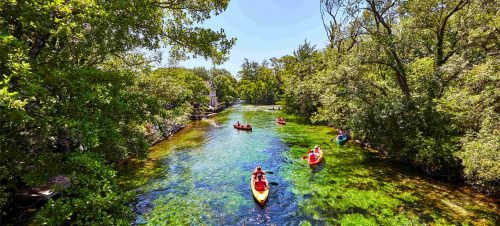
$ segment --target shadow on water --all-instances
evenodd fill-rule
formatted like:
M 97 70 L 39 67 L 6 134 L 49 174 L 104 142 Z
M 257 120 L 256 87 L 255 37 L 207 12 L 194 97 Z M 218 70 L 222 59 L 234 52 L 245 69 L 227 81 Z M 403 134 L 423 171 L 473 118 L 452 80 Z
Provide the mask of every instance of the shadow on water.
M 325 166 L 327 163 L 327 158 L 323 158 L 318 164 L 314 166 L 310 166 L 312 173 L 317 173 L 321 171 Z
M 498 213 L 498 202 L 491 198 L 476 192 L 470 187 L 446 181 L 440 181 L 430 177 L 422 173 L 416 168 L 407 164 L 381 159 L 376 154 L 368 152 L 364 152 L 364 159 L 359 164 L 375 174 L 376 183 L 365 183 L 358 184 L 358 189 L 363 190 L 373 190 L 381 183 L 395 183 L 397 191 L 413 195 L 411 199 L 394 194 L 394 198 L 401 200 L 402 204 L 401 208 L 407 211 L 415 212 L 422 222 L 451 222 L 455 224 L 463 223 L 466 224 L 486 225 L 492 223 L 497 226 L 500 221 L 500 216 Z

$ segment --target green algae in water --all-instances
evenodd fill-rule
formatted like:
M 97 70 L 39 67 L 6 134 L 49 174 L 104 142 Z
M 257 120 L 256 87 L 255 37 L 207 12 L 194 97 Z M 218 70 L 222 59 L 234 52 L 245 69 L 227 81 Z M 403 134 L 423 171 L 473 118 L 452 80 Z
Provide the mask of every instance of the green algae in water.
M 300 196 L 306 197 L 299 203 L 300 211 L 333 224 L 348 225 L 399 225 L 432 224 L 461 224 L 466 222 L 482 225 L 493 225 L 498 218 L 493 215 L 483 218 L 480 211 L 465 213 L 448 208 L 452 205 L 433 205 L 437 200 L 432 197 L 428 191 L 418 188 L 427 188 L 432 187 L 432 180 L 405 174 L 389 164 L 380 164 L 381 160 L 376 158 L 370 153 L 354 145 L 340 146 L 334 144 L 331 139 L 336 135 L 331 128 L 297 123 L 287 123 L 287 127 L 279 131 L 282 138 L 290 146 L 289 153 L 283 155 L 293 163 L 297 164 L 297 160 L 308 150 L 303 147 L 312 147 L 320 144 L 324 152 L 325 162 L 319 171 L 309 170 L 292 165 L 283 168 L 288 180 L 294 185 L 293 192 Z M 454 191 L 438 186 L 442 191 L 438 196 L 453 196 Z M 452 201 L 455 205 L 461 203 L 463 199 L 457 197 Z M 429 210 L 436 210 L 429 217 L 425 217 Z M 492 210 L 481 209 L 490 213 L 495 213 L 496 207 Z M 474 199 L 474 193 L 468 194 L 468 199 Z M 466 194 L 460 193 L 462 197 Z
M 333 225 L 446 225 L 455 224 L 494 225 L 498 220 L 496 204 L 464 187 L 458 187 L 439 182 L 414 173 L 411 169 L 385 161 L 351 143 L 341 147 L 331 141 L 337 133 L 330 127 L 309 125 L 306 120 L 278 112 L 265 111 L 266 107 L 238 106 L 232 111 L 221 114 L 213 119 L 194 123 L 171 139 L 153 147 L 150 157 L 155 163 L 139 170 L 136 176 L 145 175 L 136 185 L 142 189 L 137 206 L 153 206 L 139 212 L 150 225 L 166 224 L 199 225 L 243 224 L 310 225 L 324 224 Z M 267 176 L 276 185 L 271 186 L 271 193 L 267 204 L 262 209 L 253 201 L 249 187 L 249 174 L 256 165 L 260 165 L 274 173 Z M 320 145 L 324 151 L 325 160 L 312 170 L 302 158 L 313 145 Z M 237 121 L 254 125 L 254 132 L 236 131 L 231 126 Z M 283 116 L 288 120 L 285 126 L 276 125 L 274 119 Z

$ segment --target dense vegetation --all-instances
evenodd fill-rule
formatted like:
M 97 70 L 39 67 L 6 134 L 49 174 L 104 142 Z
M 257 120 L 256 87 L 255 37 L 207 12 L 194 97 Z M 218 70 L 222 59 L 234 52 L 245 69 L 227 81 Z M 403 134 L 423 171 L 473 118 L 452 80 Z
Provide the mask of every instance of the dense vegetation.
M 377 148 L 393 159 L 412 163 L 429 174 L 459 180 L 463 175 L 471 183 L 497 194 L 500 183 L 500 110 L 498 12 L 498 3 L 490 0 L 471 1 L 467 0 L 419 0 L 415 1 L 371 0 L 321 0 L 321 11 L 330 42 L 327 48 L 319 50 L 307 42 L 302 45 L 291 55 L 274 60 L 271 68 L 246 61 L 241 67 L 241 95 L 251 103 L 269 103 L 278 100 L 288 112 L 304 116 L 316 123 L 325 123 L 338 128 L 351 129 L 357 138 Z M 265 93 L 275 94 L 267 97 Z M 269 82 L 266 78 L 276 79 Z
M 269 63 L 265 61 L 260 64 L 256 62 L 245 59 L 241 69 L 238 73 L 238 76 L 240 79 L 238 83 L 238 92 L 241 98 L 243 98 L 247 103 L 254 104 L 273 104 L 278 98 L 280 94 L 280 78 L 270 67 Z M 271 62 L 275 63 L 274 59 L 272 59 Z
M 430 174 L 452 178 L 466 177 L 469 182 L 497 194 L 500 183 L 500 145 L 499 29 L 498 2 L 491 0 L 422 0 L 404 1 L 382 0 L 321 0 L 321 9 L 330 44 L 326 49 L 318 49 L 306 42 L 291 55 L 259 63 L 245 60 L 237 82 L 226 69 L 153 68 L 151 63 L 161 61 L 160 47 L 169 46 L 169 59 L 173 62 L 197 56 L 212 60 L 216 65 L 225 61 L 235 40 L 226 37 L 224 32 L 197 27 L 204 21 L 226 10 L 229 0 L 143 1 L 21 1 L 0 1 L 0 223 L 7 212 L 15 212 L 12 205 L 16 193 L 24 187 L 44 184 L 50 176 L 65 174 L 71 179 L 71 186 L 61 191 L 61 197 L 43 206 L 35 218 L 39 224 L 88 223 L 128 224 L 131 211 L 125 207 L 129 197 L 116 183 L 116 165 L 129 157 L 144 157 L 150 143 L 146 134 L 147 125 L 172 125 L 185 122 L 194 105 L 208 104 L 208 80 L 215 84 L 220 102 L 232 102 L 239 96 L 249 103 L 264 104 L 282 103 L 287 112 L 307 117 L 313 122 L 351 129 L 356 137 L 370 144 L 394 159 L 412 163 Z
M 71 179 L 71 186 L 61 192 L 63 196 L 44 205 L 36 218 L 38 223 L 59 224 L 65 223 L 78 224 L 127 224 L 130 219 L 130 211 L 125 204 L 128 197 L 117 187 L 115 163 L 132 156 L 145 156 L 149 143 L 145 134 L 145 125 L 185 119 L 194 103 L 207 103 L 208 86 L 204 78 L 193 70 L 178 68 L 159 69 L 153 70 L 151 63 L 160 60 L 161 56 L 157 50 L 162 46 L 169 46 L 171 61 L 185 59 L 190 56 L 209 58 L 216 64 L 223 62 L 235 40 L 227 38 L 223 31 L 214 31 L 196 26 L 212 16 L 221 13 L 227 7 L 228 1 L 211 0 L 177 1 L 0 1 L 0 219 L 2 223 L 6 212 L 13 213 L 14 194 L 24 186 L 43 185 L 50 176 L 65 174 Z M 228 101 L 232 98 L 234 87 L 226 88 L 225 84 L 232 84 L 227 74 L 221 72 L 216 78 Z

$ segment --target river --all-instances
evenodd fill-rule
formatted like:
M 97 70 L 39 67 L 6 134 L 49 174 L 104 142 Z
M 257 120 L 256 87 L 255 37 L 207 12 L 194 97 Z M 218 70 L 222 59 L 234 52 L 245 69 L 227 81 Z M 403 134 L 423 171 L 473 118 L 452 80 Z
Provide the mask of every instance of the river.
M 136 163 L 133 171 L 122 177 L 126 185 L 138 191 L 137 200 L 132 207 L 137 216 L 135 224 L 248 225 L 260 224 L 275 225 L 380 225 L 459 224 L 492 225 L 499 221 L 497 203 L 465 186 L 454 185 L 427 178 L 411 168 L 385 160 L 351 142 L 342 147 L 330 141 L 336 134 L 331 127 L 309 125 L 298 118 L 276 111 L 267 110 L 266 106 L 237 105 L 213 118 L 194 122 L 168 140 L 155 145 L 151 150 L 148 160 Z M 249 184 L 251 172 L 258 164 L 264 169 L 271 184 L 268 201 L 262 208 L 253 200 Z M 302 157 L 313 145 L 321 145 L 326 157 L 316 168 L 310 168 Z M 254 129 L 250 132 L 236 130 L 232 126 L 236 121 L 252 123 Z M 285 116 L 287 123 L 284 127 L 275 123 L 275 117 Z

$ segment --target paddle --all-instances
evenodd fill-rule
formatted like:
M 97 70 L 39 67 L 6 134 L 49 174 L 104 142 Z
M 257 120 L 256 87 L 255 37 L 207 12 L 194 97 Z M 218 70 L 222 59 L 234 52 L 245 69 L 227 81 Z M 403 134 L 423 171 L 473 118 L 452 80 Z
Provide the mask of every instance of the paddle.
M 302 157 L 304 161 L 305 160 L 308 158 L 308 155 Z
M 265 171 L 266 174 L 273 174 L 273 172 L 271 171 Z

